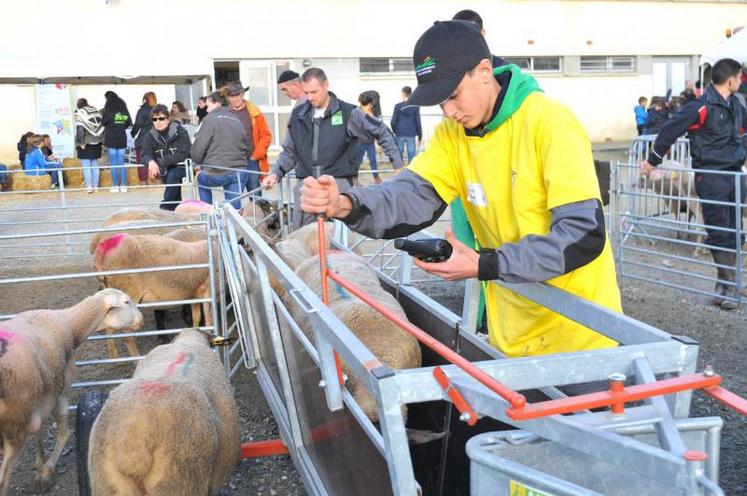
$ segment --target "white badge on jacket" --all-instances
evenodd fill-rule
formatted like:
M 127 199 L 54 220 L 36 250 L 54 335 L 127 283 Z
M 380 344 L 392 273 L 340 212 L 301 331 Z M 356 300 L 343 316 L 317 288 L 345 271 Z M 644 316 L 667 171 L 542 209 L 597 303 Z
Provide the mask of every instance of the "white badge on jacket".
M 479 183 L 467 183 L 468 194 L 467 198 L 469 202 L 478 207 L 483 207 L 487 206 L 487 201 L 485 193 L 481 184 Z

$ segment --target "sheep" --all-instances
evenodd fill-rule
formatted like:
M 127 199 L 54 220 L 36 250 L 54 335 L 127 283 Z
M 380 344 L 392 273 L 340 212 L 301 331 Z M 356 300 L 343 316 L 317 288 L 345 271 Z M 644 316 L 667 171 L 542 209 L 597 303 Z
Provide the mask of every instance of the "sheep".
M 693 218 L 697 224 L 703 224 L 702 208 L 697 198 L 695 186 L 694 173 L 677 162 L 671 161 L 665 161 L 661 167 L 654 170 L 647 176 L 642 175 L 639 179 L 638 187 L 642 189 L 649 188 L 656 194 L 662 196 L 661 200 L 669 211 L 678 220 L 681 214 L 685 214 L 685 222 L 690 223 Z M 701 255 L 706 251 L 699 246 L 695 250 L 695 256 Z M 695 237 L 698 244 L 702 244 L 703 236 L 699 234 Z M 682 237 L 682 233 L 678 230 L 676 234 L 678 239 Z
M 105 227 L 118 227 L 122 230 L 114 231 L 100 232 L 93 235 L 89 244 L 89 253 L 94 254 L 98 246 L 101 242 L 118 234 L 127 233 L 161 235 L 183 241 L 196 241 L 207 237 L 204 226 L 173 226 L 155 227 L 144 229 L 129 229 L 133 227 L 162 224 L 162 221 L 148 220 L 144 220 L 140 219 L 120 222 Z
M 104 289 L 69 308 L 60 310 L 39 310 L 23 312 L 0 324 L 0 434 L 3 440 L 4 456 L 0 472 L 0 496 L 5 496 L 9 488 L 12 471 L 19 458 L 28 436 L 34 435 L 37 451 L 36 464 L 37 474 L 35 482 L 37 492 L 46 492 L 57 462 L 68 439 L 67 416 L 68 406 L 67 391 L 72 380 L 75 351 L 89 335 L 101 330 L 135 330 L 142 326 L 143 318 L 129 296 L 117 289 Z M 58 430 L 54 449 L 45 462 L 42 443 L 44 421 L 50 416 L 54 417 Z
M 329 308 L 361 341 L 380 361 L 396 370 L 421 367 L 421 351 L 417 340 L 330 279 L 329 284 Z M 357 287 L 364 290 L 378 302 L 406 320 L 406 315 L 394 297 L 382 288 L 375 273 L 362 257 L 352 253 L 337 251 L 328 251 L 326 255 L 329 269 L 340 275 Z M 378 410 L 375 400 L 357 378 L 350 373 L 345 365 L 344 370 L 350 378 L 347 387 L 366 415 L 375 423 L 378 419 Z M 299 265 L 295 272 L 315 293 L 321 297 L 321 283 L 319 257 L 315 255 Z M 305 314 L 297 305 L 286 301 L 289 305 L 291 314 L 302 329 L 310 329 Z
M 179 203 L 176 207 L 174 212 L 181 214 L 200 214 L 205 213 L 210 214 L 214 213 L 214 208 L 210 204 L 203 202 L 199 200 L 185 200 Z
M 95 422 L 91 432 L 88 462 L 92 495 L 137 495 L 162 496 L 216 495 L 240 459 L 240 433 L 238 413 L 232 390 L 219 357 L 209 349 L 207 335 L 195 330 L 186 330 L 179 334 L 172 344 L 155 347 L 137 366 L 133 378 L 114 389 Z
M 157 221 L 162 223 L 171 222 L 187 222 L 200 220 L 201 215 L 193 213 L 181 213 L 155 208 L 146 208 L 128 207 L 114 212 L 106 217 L 101 223 L 101 227 L 106 227 L 128 221 L 139 220 Z
M 97 272 L 104 271 L 175 265 L 203 264 L 208 262 L 208 248 L 207 241 L 185 242 L 155 235 L 118 234 L 99 244 L 95 255 L 94 268 Z M 210 276 L 207 268 L 157 272 L 135 273 L 118 275 L 100 276 L 102 283 L 105 287 L 114 287 L 127 293 L 135 301 L 139 303 L 201 298 L 208 298 L 210 294 Z M 124 338 L 125 345 L 131 356 L 139 356 L 134 337 Z M 200 323 L 200 313 L 199 304 L 193 304 L 192 309 L 192 323 Z M 108 345 L 109 358 L 114 358 L 118 356 L 116 345 L 113 340 L 109 340 Z M 205 303 L 205 323 L 210 326 L 212 322 L 208 309 L 209 305 Z

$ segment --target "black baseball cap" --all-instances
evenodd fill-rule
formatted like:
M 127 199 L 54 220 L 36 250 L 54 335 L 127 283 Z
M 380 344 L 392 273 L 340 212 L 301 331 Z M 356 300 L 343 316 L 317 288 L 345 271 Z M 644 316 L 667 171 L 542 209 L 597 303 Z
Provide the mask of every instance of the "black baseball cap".
M 433 106 L 442 103 L 451 95 L 467 72 L 472 69 L 483 59 L 493 59 L 490 50 L 483 36 L 473 23 L 459 20 L 437 21 L 420 37 L 414 48 L 413 59 L 418 85 L 407 102 L 407 106 Z

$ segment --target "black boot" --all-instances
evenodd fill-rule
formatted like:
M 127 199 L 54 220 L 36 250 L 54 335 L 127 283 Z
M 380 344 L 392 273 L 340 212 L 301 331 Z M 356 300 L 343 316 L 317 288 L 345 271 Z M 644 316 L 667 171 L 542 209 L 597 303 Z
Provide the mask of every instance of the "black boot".
M 721 281 L 727 281 L 728 279 L 727 269 L 721 267 L 717 267 L 717 281 L 714 290 L 714 296 L 711 301 L 714 305 L 719 306 L 724 302 L 724 296 L 726 289 L 726 285 Z M 723 256 L 725 252 L 712 250 L 711 252 L 715 264 L 720 265 L 727 265 L 727 264 Z
M 733 310 L 738 308 L 737 297 L 737 291 L 735 283 L 736 279 L 736 253 L 720 251 L 714 253 L 714 260 L 717 264 L 725 266 L 729 268 L 718 268 L 719 279 L 728 284 L 722 284 L 723 290 L 721 303 L 718 305 L 725 310 Z

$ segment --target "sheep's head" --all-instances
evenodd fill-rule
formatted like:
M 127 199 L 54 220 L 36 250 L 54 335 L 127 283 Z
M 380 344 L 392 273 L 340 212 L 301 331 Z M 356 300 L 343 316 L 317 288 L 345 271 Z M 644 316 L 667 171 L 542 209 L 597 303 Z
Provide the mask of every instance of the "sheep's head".
M 141 328 L 144 322 L 143 315 L 129 296 L 125 293 L 117 289 L 109 288 L 101 291 L 97 294 L 103 302 L 106 313 L 104 317 L 97 326 L 97 330 L 113 329 L 116 330 L 136 330 Z

